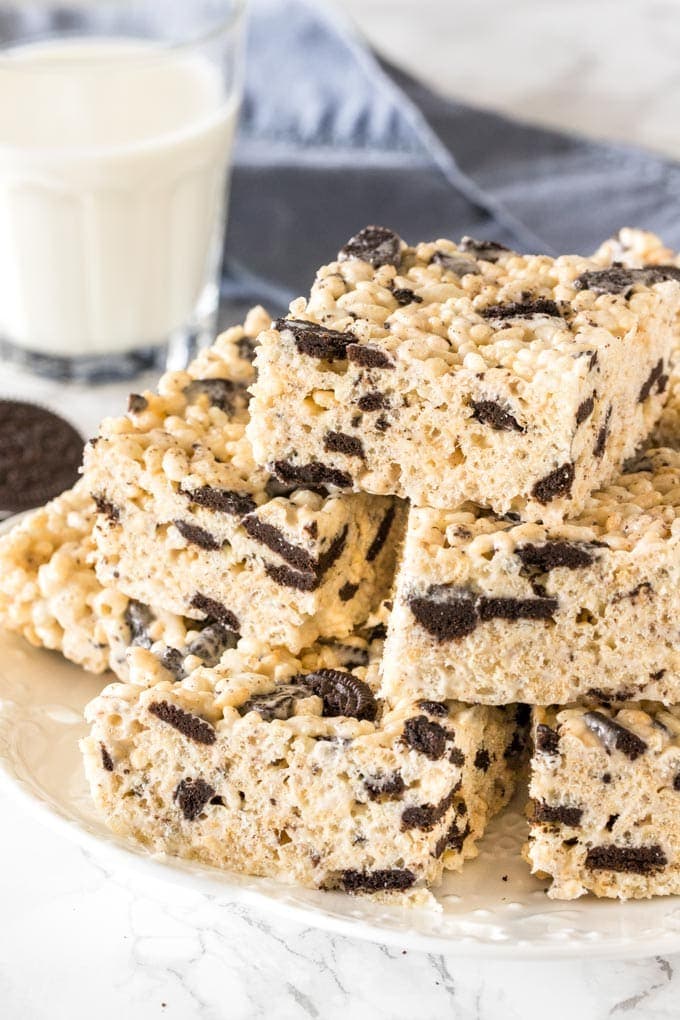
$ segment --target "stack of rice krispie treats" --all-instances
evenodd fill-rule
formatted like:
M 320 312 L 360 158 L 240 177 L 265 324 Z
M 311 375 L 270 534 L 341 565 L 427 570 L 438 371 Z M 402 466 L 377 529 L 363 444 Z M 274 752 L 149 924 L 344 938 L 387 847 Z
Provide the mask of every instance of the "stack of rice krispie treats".
M 372 227 L 353 239 L 335 262 L 320 271 L 310 294 L 260 337 L 249 433 L 257 460 L 275 472 L 303 470 L 313 462 L 341 475 L 343 491 L 397 495 L 411 501 L 381 666 L 381 688 L 385 698 L 422 698 L 497 706 L 520 703 L 533 706 L 528 858 L 533 870 L 552 879 L 550 895 L 570 899 L 590 890 L 598 895 L 632 897 L 680 891 L 680 710 L 672 706 L 680 701 L 680 455 L 670 448 L 674 411 L 663 413 L 678 345 L 678 267 L 656 238 L 630 230 L 604 245 L 591 259 L 518 255 L 497 245 L 469 240 L 405 246 L 390 232 Z
M 261 308 L 223 335 L 186 370 L 163 375 L 157 391 L 131 395 L 127 415 L 105 421 L 86 449 L 83 477 L 75 488 L 22 521 L 0 543 L 0 623 L 96 672 L 118 675 L 85 710 L 91 730 L 81 747 L 94 800 L 107 825 L 157 851 L 323 889 L 425 902 L 427 889 L 473 856 L 488 821 L 511 797 L 531 739 L 530 833 L 526 854 L 534 870 L 552 878 L 551 895 L 645 896 L 680 889 L 680 623 L 678 610 L 680 467 L 673 368 L 679 343 L 680 271 L 656 237 L 626 230 L 590 258 L 520 255 L 492 242 L 443 240 L 409 247 L 390 229 L 369 226 L 349 241 L 284 318 L 272 322 Z

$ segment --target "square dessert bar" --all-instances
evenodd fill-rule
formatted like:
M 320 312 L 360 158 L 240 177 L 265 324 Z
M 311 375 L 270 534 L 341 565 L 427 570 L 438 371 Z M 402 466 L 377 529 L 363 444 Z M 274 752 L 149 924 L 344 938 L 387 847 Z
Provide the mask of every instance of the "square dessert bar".
M 98 438 L 86 448 L 85 475 L 100 512 L 95 530 L 97 573 L 100 581 L 139 601 L 185 617 L 213 619 L 246 636 L 262 637 L 296 651 L 322 636 L 343 636 L 364 620 L 386 594 L 392 581 L 397 543 L 403 529 L 404 510 L 393 498 L 328 493 L 334 477 L 309 467 L 291 471 L 283 484 L 255 464 L 245 430 L 248 417 L 248 385 L 255 378 L 250 356 L 254 337 L 269 321 L 262 309 L 252 312 L 244 327 L 228 331 L 185 372 L 167 373 L 161 380 L 158 392 L 132 396 L 129 416 L 104 421 Z
M 633 268 L 660 267 L 668 274 L 675 272 L 680 279 L 680 258 L 676 252 L 665 246 L 660 238 L 652 233 L 624 227 L 616 236 L 604 242 L 593 257 L 604 264 L 614 263 Z M 653 445 L 680 447 L 680 376 L 676 356 L 674 369 L 670 374 L 667 400 L 652 437 Z
M 368 227 L 342 248 L 337 260 L 319 271 L 309 297 L 292 302 L 289 318 L 277 320 L 260 338 L 249 430 L 257 460 L 285 481 L 311 471 L 343 489 L 405 496 L 418 505 L 448 509 L 468 499 L 500 513 L 517 512 L 526 520 L 558 521 L 579 509 L 590 491 L 609 479 L 645 439 L 661 414 L 675 339 L 680 290 L 675 267 L 620 268 L 575 256 L 523 256 L 494 244 L 465 238 L 459 246 L 444 240 L 407 247 L 387 228 Z
M 159 679 L 159 665 L 142 649 L 133 653 L 132 684 L 113 683 L 85 710 L 92 732 L 82 743 L 86 771 L 98 810 L 114 832 L 133 836 L 153 852 L 166 852 L 219 867 L 318 888 L 370 893 L 417 892 L 438 881 L 444 868 L 459 869 L 474 850 L 489 818 L 510 798 L 526 735 L 526 722 L 515 706 L 499 709 L 453 703 L 401 702 L 391 707 L 376 698 L 375 655 L 379 655 L 381 627 L 338 643 L 329 642 L 303 652 L 299 659 L 285 651 L 245 640 L 214 669 L 201 668 L 179 683 Z
M 452 511 L 412 508 L 383 662 L 386 693 L 467 700 L 497 705 L 513 701 L 547 705 L 589 698 L 632 700 L 647 698 L 669 704 L 680 703 L 680 452 L 652 448 L 630 463 L 611 484 L 591 495 L 581 513 L 560 525 L 547 526 L 494 515 L 469 504 Z
M 589 892 L 606 897 L 637 898 L 680 893 L 680 710 L 646 702 L 615 707 L 535 708 L 533 724 L 534 747 L 530 788 L 532 800 L 529 841 L 524 852 L 534 871 L 552 879 L 547 895 L 559 899 L 572 899 Z
M 227 648 L 234 648 L 238 636 L 218 622 L 189 620 L 136 602 L 98 582 L 94 568 L 94 544 L 92 533 L 97 510 L 82 480 L 72 489 L 26 517 L 0 540 L 0 627 L 20 634 L 35 646 L 55 650 L 92 673 L 102 673 L 111 668 L 123 680 L 128 677 L 127 658 L 130 647 L 148 648 L 157 658 L 163 676 L 179 678 L 203 663 L 214 665 Z

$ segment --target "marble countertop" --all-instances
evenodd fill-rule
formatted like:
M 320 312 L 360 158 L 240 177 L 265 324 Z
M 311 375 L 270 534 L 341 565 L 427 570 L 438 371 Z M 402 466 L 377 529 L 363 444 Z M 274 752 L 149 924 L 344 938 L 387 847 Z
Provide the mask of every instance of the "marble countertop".
M 163 884 L 144 886 L 124 873 L 109 870 L 26 815 L 5 795 L 0 793 L 0 1017 L 4 1020 L 112 1020 L 163 1017 L 185 1020 L 334 1018 L 497 1020 L 629 1017 L 657 1020 L 677 1018 L 680 989 L 680 956 L 626 962 L 488 963 L 399 951 L 272 920 L 240 908 L 218 907 L 206 897 Z M 545 123 L 651 145 L 680 157 L 680 47 L 680 6 L 676 0 L 596 0 L 573 0 L 568 4 L 530 0 L 489 0 L 484 4 L 454 4 L 446 0 L 344 0 L 341 5 L 383 52 L 448 93 Z M 98 389 L 71 388 L 68 401 L 69 413 L 89 435 L 101 415 L 117 410 L 128 387 L 109 386 Z M 63 396 L 53 386 L 0 368 L 0 390 L 64 407 Z

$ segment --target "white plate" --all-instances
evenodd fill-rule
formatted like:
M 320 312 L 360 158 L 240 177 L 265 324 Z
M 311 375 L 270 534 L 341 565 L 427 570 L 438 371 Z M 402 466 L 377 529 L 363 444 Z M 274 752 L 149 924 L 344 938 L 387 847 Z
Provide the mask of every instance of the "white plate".
M 570 902 L 554 902 L 545 897 L 544 884 L 531 876 L 518 854 L 527 830 L 519 804 L 492 823 L 475 861 L 468 863 L 461 875 L 449 875 L 437 893 L 441 912 L 386 907 L 366 899 L 297 888 L 266 880 L 225 873 L 206 866 L 150 854 L 129 841 L 114 836 L 97 820 L 85 783 L 77 742 L 85 730 L 81 710 L 106 680 L 91 676 L 52 653 L 34 649 L 18 637 L 0 631 L 0 780 L 35 816 L 93 853 L 144 876 L 192 887 L 221 901 L 245 903 L 262 912 L 281 914 L 307 925 L 409 949 L 472 956 L 538 958 L 651 956 L 680 950 L 680 898 L 621 903 L 587 898 Z

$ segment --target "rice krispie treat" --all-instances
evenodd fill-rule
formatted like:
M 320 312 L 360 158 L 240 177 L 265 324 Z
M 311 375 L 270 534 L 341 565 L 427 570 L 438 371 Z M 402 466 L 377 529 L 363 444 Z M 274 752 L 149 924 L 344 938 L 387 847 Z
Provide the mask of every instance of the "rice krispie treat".
M 589 698 L 632 700 L 647 698 L 670 704 L 680 702 L 680 453 L 667 449 L 652 449 L 630 463 L 615 481 L 591 495 L 581 513 L 563 524 L 551 526 L 520 522 L 512 515 L 501 518 L 468 504 L 453 511 L 412 508 L 383 663 L 386 695 L 401 694 L 499 704 L 516 701 L 545 705 Z
M 111 669 L 123 679 L 127 678 L 127 652 L 132 647 L 145 647 L 156 657 L 162 676 L 179 678 L 202 664 L 215 665 L 224 650 L 235 646 L 238 636 L 215 620 L 201 623 L 147 607 L 98 582 L 93 566 L 94 546 L 92 531 L 96 510 L 83 480 L 71 490 L 30 514 L 0 539 L 0 626 L 23 635 L 32 645 L 59 651 L 67 658 L 95 674 Z
M 612 707 L 535 708 L 533 723 L 534 745 L 530 791 L 532 797 L 530 835 L 525 854 L 534 871 L 553 880 L 547 895 L 559 899 L 572 899 L 589 892 L 606 897 L 639 898 L 680 893 L 680 710 L 648 702 Z
M 664 403 L 680 293 L 675 268 L 618 268 L 576 256 L 523 256 L 491 243 L 465 238 L 459 246 L 444 240 L 407 247 L 388 229 L 371 226 L 352 239 L 334 262 L 319 271 L 309 298 L 293 301 L 289 318 L 279 320 L 260 336 L 249 434 L 258 460 L 286 482 L 312 470 L 342 489 L 406 496 L 419 505 L 450 508 L 468 500 L 528 519 L 555 522 L 579 509 L 588 493 L 613 475 L 652 430 Z
M 291 473 L 283 484 L 255 464 L 245 430 L 248 414 L 247 385 L 253 381 L 252 350 L 255 336 L 269 321 L 262 308 L 252 311 L 244 327 L 228 331 L 186 371 L 163 375 L 158 392 L 132 396 L 128 416 L 104 421 L 97 440 L 86 448 L 85 478 L 100 510 L 95 530 L 97 574 L 101 582 L 149 605 L 192 618 L 214 617 L 232 630 L 298 651 L 321 636 L 343 636 L 364 620 L 386 594 L 392 579 L 397 543 L 403 527 L 404 509 L 386 497 L 329 494 L 328 487 L 336 480 L 319 466 Z
M 340 643 L 323 643 L 295 658 L 289 653 L 245 640 L 214 669 L 199 669 L 179 683 L 159 680 L 158 669 L 143 650 L 133 653 L 133 683 L 110 685 L 85 711 L 93 730 L 81 744 L 95 805 L 114 832 L 133 836 L 153 852 L 166 852 L 224 868 L 325 889 L 372 893 L 406 892 L 437 882 L 444 868 L 458 869 L 471 856 L 488 820 L 510 797 L 523 744 L 523 717 L 516 707 L 497 709 L 459 704 L 399 701 L 390 707 L 376 698 L 376 670 L 371 660 L 381 642 L 368 633 Z
M 662 267 L 663 271 L 669 275 L 676 274 L 676 278 L 680 278 L 680 257 L 676 252 L 664 245 L 663 241 L 653 233 L 631 228 L 622 228 L 616 236 L 605 241 L 592 257 L 605 265 L 617 264 L 626 267 L 640 268 L 649 266 Z M 675 370 L 671 371 L 668 387 L 668 398 L 656 427 L 652 436 L 652 445 L 680 448 L 680 377 L 676 358 Z

